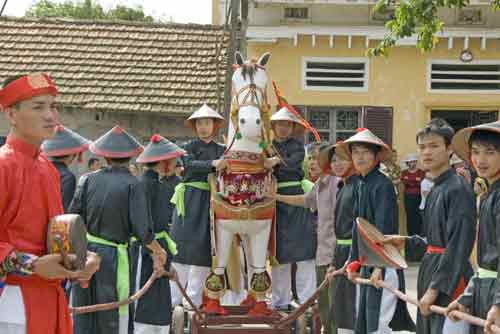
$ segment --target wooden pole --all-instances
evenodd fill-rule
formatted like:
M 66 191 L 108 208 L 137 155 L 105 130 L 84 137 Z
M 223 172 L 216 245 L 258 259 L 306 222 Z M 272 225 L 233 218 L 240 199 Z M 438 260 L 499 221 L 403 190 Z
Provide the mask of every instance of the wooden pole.
M 232 66 L 234 58 L 234 55 L 237 49 L 237 33 L 239 29 L 239 20 L 240 4 L 240 0 L 231 0 L 231 4 L 230 8 L 231 14 L 231 21 L 229 27 L 230 33 L 230 37 L 229 46 L 227 50 L 227 55 L 226 73 L 224 86 L 225 90 L 224 97 L 224 109 L 223 114 L 226 119 L 229 119 L 230 110 L 231 102 L 231 83 L 233 71 L 232 70 Z

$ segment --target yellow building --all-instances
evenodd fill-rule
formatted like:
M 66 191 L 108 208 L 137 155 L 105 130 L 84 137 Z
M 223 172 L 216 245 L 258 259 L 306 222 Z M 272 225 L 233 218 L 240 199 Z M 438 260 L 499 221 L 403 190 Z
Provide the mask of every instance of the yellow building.
M 373 47 L 385 34 L 384 22 L 393 12 L 389 9 L 386 14 L 374 16 L 371 12 L 375 2 L 371 0 L 250 0 L 246 36 L 248 57 L 256 56 L 268 51 L 273 53 L 267 71 L 291 104 L 298 106 L 326 140 L 333 142 L 351 135 L 356 127 L 368 127 L 396 148 L 400 155 L 415 152 L 415 132 L 432 117 L 443 117 L 457 129 L 467 126 L 498 119 L 500 107 L 500 12 L 495 13 L 488 6 L 489 0 L 478 0 L 463 10 L 442 9 L 439 14 L 446 24 L 439 36 L 439 44 L 432 52 L 425 54 L 415 48 L 416 40 L 412 38 L 400 41 L 399 45 L 391 51 L 388 58 L 367 58 L 366 53 L 368 47 Z M 223 23 L 228 0 L 214 0 L 213 23 Z

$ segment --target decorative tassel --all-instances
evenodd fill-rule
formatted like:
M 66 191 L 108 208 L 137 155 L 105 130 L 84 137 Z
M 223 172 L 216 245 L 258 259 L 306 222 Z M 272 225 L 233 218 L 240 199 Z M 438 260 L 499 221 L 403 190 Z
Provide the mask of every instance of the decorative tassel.
M 259 147 L 263 149 L 267 148 L 268 145 L 266 141 L 262 140 L 261 142 L 260 140 Z
M 235 138 L 238 140 L 242 138 L 242 136 L 240 132 L 238 132 L 235 134 Z

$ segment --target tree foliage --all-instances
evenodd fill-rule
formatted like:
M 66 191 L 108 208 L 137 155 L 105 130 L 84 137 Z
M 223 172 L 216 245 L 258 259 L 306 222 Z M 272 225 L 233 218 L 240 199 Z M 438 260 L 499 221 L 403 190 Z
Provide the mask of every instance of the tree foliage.
M 98 20 L 122 20 L 129 21 L 154 22 L 154 19 L 150 16 L 145 15 L 142 7 L 138 6 L 133 8 L 119 5 L 107 11 L 98 3 L 92 0 L 76 1 L 67 0 L 67 1 L 61 3 L 51 0 L 40 0 L 29 8 L 25 14 L 26 17 L 43 18 L 68 18 L 75 19 Z
M 393 19 L 389 20 L 386 24 L 388 32 L 382 41 L 374 48 L 369 49 L 368 53 L 372 56 L 387 55 L 390 48 L 394 46 L 398 40 L 415 35 L 417 36 L 417 48 L 423 51 L 430 51 L 437 44 L 438 40 L 436 34 L 442 30 L 443 24 L 438 15 L 438 8 L 446 8 L 459 9 L 469 5 L 469 0 L 396 0 L 379 0 L 373 11 L 381 13 L 390 6 L 395 7 L 395 14 Z M 496 10 L 500 9 L 500 0 L 492 0 L 491 4 L 492 10 Z

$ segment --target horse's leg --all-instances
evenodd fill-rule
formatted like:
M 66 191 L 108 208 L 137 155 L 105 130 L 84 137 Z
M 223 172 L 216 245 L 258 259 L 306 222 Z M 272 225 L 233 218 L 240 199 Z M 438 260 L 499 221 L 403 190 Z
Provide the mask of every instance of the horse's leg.
M 235 234 L 231 229 L 235 225 L 231 225 L 233 222 L 225 220 L 218 220 L 216 223 L 216 244 L 217 256 L 214 271 L 206 278 L 205 286 L 208 296 L 208 303 L 203 307 L 203 311 L 209 314 L 215 314 L 224 315 L 228 313 L 220 305 L 220 299 L 226 290 L 225 271 L 230 253 L 231 247 L 230 247 Z
M 250 264 L 253 272 L 251 280 L 250 289 L 257 301 L 250 314 L 255 315 L 266 315 L 271 312 L 267 307 L 265 300 L 265 296 L 271 285 L 271 280 L 269 275 L 266 270 L 266 263 L 272 220 L 260 220 L 251 222 L 255 228 L 251 229 L 254 231 L 248 231 L 249 236 L 250 256 L 251 261 Z

